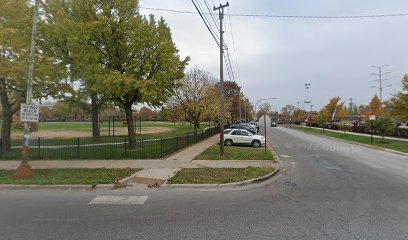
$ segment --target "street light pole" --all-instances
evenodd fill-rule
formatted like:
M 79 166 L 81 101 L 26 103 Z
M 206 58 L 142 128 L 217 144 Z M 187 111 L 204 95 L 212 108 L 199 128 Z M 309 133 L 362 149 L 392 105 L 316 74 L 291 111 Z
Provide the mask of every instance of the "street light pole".
M 270 100 L 275 100 L 278 98 L 265 98 L 263 99 L 262 99 L 256 102 L 254 111 L 255 111 L 254 117 L 256 118 L 256 112 L 257 106 L 261 101 Z
M 266 140 L 266 111 L 264 114 L 264 135 L 265 141 L 264 148 L 265 154 L 267 153 Z M 256 102 L 255 107 L 255 116 L 256 118 L 256 113 L 257 103 L 258 105 L 261 101 L 270 100 L 275 100 L 278 98 L 265 98 L 263 99 L 262 99 Z

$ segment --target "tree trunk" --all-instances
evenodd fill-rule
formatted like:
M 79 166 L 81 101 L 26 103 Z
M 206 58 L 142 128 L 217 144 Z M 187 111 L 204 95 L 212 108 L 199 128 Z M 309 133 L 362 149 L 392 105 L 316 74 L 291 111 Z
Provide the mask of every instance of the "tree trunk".
M 97 95 L 95 94 L 91 94 L 91 104 L 92 110 L 91 108 L 92 122 L 92 133 L 93 141 L 98 142 L 96 141 L 100 141 L 100 137 L 99 118 L 99 105 L 97 101 Z
M 11 132 L 12 117 L 13 113 L 10 104 L 8 100 L 8 97 L 6 92 L 1 92 L 0 95 L 1 99 L 2 111 L 2 121 L 1 138 L 2 158 L 5 158 L 8 154 L 11 148 L 10 146 Z
M 132 113 L 132 104 L 126 104 L 124 107 L 125 109 L 127 125 L 128 129 L 129 147 L 130 149 L 134 149 L 136 146 L 136 141 L 134 129 Z

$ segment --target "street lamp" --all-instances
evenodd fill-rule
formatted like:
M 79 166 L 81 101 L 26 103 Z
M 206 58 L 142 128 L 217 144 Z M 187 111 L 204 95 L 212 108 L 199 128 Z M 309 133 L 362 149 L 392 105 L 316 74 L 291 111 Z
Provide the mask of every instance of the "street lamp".
M 256 118 L 256 112 L 257 106 L 261 101 L 270 100 L 275 100 L 278 98 L 265 98 L 263 99 L 262 99 L 256 102 L 254 111 L 255 111 L 254 117 Z
M 267 153 L 266 142 L 266 113 L 264 116 L 264 129 L 265 145 L 264 143 L 265 154 Z M 278 98 L 264 98 L 266 99 L 262 99 L 257 102 L 256 101 L 255 108 L 255 116 L 256 118 L 256 113 L 257 103 L 258 105 L 261 101 L 270 100 L 275 100 Z

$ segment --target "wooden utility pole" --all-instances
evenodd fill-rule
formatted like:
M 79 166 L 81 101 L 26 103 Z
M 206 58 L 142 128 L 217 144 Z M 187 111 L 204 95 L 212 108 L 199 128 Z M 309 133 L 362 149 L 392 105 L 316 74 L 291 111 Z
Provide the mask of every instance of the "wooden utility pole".
M 224 103 L 224 75 L 223 54 L 224 53 L 223 30 L 224 8 L 229 6 L 229 5 L 228 1 L 225 5 L 220 4 L 220 6 L 218 7 L 214 7 L 214 11 L 218 11 L 219 13 L 220 27 L 220 93 L 221 105 L 220 116 L 220 155 L 224 155 L 224 118 L 225 114 Z

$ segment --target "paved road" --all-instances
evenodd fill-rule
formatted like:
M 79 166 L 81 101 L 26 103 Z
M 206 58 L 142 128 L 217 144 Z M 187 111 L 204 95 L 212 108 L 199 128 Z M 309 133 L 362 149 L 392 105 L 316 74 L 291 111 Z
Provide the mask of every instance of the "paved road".
M 97 190 L 93 191 L 65 190 L 0 190 L 0 239 L 162 239 L 347 239 L 408 239 L 408 158 L 306 134 L 278 127 L 268 129 L 269 139 L 276 145 L 276 149 L 285 164 L 285 170 L 275 179 L 262 186 L 251 187 L 244 190 L 212 191 L 168 190 L 164 189 L 154 190 L 134 188 L 115 191 Z M 130 205 L 88 205 L 91 200 L 98 202 L 135 203 Z

